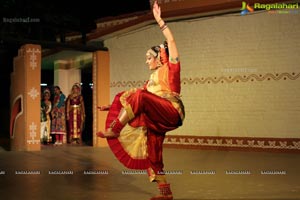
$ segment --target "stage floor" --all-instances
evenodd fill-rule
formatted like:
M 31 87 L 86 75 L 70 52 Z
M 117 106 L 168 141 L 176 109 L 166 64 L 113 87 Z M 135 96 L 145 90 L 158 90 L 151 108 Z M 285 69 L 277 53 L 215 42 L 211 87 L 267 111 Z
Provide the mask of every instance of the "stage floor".
M 126 169 L 114 156 L 109 148 L 105 147 L 75 146 L 64 146 L 56 147 L 51 146 L 43 147 L 43 151 L 35 152 L 16 152 L 0 149 L 0 189 L 1 199 L 33 199 L 90 200 L 94 199 L 105 200 L 146 200 L 158 193 L 155 183 L 150 183 L 145 172 Z M 202 200 L 207 199 L 221 200 L 225 199 L 232 200 L 242 199 L 247 200 L 279 200 L 300 199 L 300 154 L 281 153 L 247 152 L 220 151 L 204 150 L 178 149 L 164 148 L 164 155 L 165 170 L 173 192 L 175 200 Z

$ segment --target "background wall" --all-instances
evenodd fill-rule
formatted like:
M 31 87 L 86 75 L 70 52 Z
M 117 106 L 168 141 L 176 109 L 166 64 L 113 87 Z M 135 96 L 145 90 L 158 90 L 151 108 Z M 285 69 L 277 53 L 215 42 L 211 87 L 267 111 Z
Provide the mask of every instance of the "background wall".
M 182 96 L 186 109 L 186 119 L 183 126 L 174 131 L 168 133 L 168 135 L 203 136 L 234 137 L 300 138 L 300 55 L 300 14 L 272 14 L 265 12 L 254 12 L 254 14 L 243 16 L 236 14 L 202 18 L 168 23 L 175 36 L 179 50 L 182 67 L 181 77 L 182 81 Z M 145 52 L 152 46 L 163 42 L 164 38 L 157 25 L 151 25 L 135 31 L 106 40 L 104 45 L 109 48 L 111 64 L 111 101 L 117 92 L 133 87 L 140 87 L 150 74 L 145 62 Z

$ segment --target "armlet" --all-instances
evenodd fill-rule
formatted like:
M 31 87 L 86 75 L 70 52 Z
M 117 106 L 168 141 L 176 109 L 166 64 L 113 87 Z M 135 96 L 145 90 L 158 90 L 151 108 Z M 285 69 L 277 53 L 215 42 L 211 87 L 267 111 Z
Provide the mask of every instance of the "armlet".
M 169 56 L 169 61 L 174 64 L 177 64 L 179 61 L 179 57 L 174 58 L 170 57 Z

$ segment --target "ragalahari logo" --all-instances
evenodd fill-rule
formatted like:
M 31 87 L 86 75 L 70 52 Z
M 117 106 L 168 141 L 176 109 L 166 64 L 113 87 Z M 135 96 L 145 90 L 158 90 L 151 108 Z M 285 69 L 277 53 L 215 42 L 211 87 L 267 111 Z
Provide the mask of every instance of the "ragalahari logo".
M 241 11 L 241 15 L 245 15 L 250 12 L 253 12 L 254 10 L 250 5 L 243 1 L 242 4 L 242 8 L 240 9 Z

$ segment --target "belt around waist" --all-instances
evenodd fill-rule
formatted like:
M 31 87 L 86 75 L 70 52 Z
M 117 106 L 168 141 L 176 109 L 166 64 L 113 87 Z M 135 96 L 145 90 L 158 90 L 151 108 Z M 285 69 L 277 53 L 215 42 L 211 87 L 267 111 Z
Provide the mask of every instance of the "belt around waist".
M 81 106 L 79 105 L 71 105 L 71 107 L 75 108 L 79 108 Z

